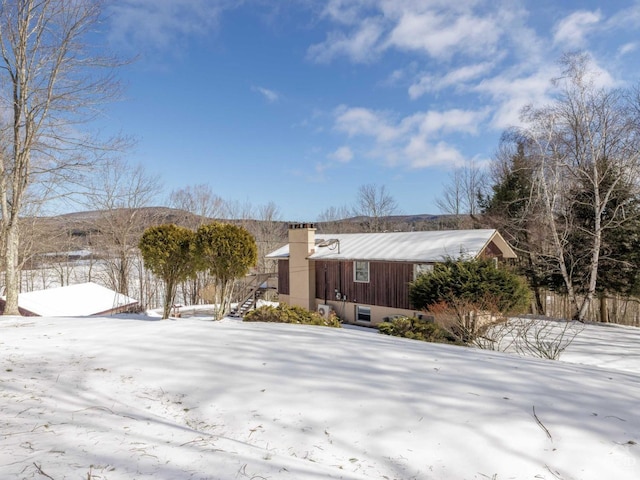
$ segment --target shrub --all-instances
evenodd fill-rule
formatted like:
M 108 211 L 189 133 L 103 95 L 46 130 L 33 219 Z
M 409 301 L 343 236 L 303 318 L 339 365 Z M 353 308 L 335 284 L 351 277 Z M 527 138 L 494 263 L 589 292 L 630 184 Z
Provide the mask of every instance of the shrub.
M 432 272 L 420 276 L 410 284 L 410 300 L 415 309 L 425 309 L 442 302 L 450 304 L 463 302 L 476 305 L 491 304 L 499 313 L 506 314 L 522 313 L 527 310 L 530 300 L 530 293 L 525 280 L 503 267 L 496 267 L 490 259 L 478 259 L 466 261 L 457 261 L 450 259 L 435 265 Z
M 469 344 L 484 333 L 491 324 L 501 321 L 509 314 L 518 314 L 527 310 L 530 300 L 530 293 L 525 280 L 503 267 L 498 269 L 490 259 L 478 259 L 466 261 L 455 261 L 451 259 L 436 265 L 432 272 L 422 275 L 410 284 L 410 300 L 414 307 L 425 311 L 434 316 L 436 323 L 461 343 Z
M 433 317 L 436 324 L 444 330 L 461 344 L 470 344 L 475 343 L 475 340 L 483 336 L 489 327 L 496 323 L 504 321 L 504 317 L 499 314 L 497 308 L 489 302 L 484 302 L 480 304 L 475 304 L 467 301 L 454 298 L 448 302 L 440 302 L 430 306 L 426 311 Z
M 459 343 L 456 338 L 436 323 L 415 318 L 405 317 L 398 317 L 387 322 L 379 323 L 378 328 L 380 333 L 388 335 L 401 337 L 436 343 Z
M 243 321 L 252 322 L 264 322 L 287 323 L 326 326 L 340 328 L 341 324 L 337 316 L 333 315 L 326 319 L 317 313 L 298 306 L 291 306 L 283 304 L 274 307 L 268 305 L 260 307 L 249 312 L 243 319 Z

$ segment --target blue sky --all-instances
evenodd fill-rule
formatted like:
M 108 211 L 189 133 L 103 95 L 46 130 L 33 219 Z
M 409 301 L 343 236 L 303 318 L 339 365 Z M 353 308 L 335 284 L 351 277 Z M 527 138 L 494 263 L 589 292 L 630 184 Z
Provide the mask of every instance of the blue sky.
M 435 204 L 452 169 L 470 162 L 483 166 L 492 158 L 503 130 L 517 123 L 520 109 L 528 103 L 543 104 L 553 97 L 550 79 L 559 75 L 558 60 L 564 52 L 582 50 L 591 54 L 605 86 L 629 86 L 640 81 L 640 1 L 458 0 L 119 0 L 111 5 L 106 41 L 113 50 L 138 59 L 118 72 L 126 88 L 124 100 L 107 108 L 105 121 L 109 128 L 133 136 L 138 142 L 125 158 L 160 176 L 166 191 L 207 183 L 224 200 L 262 205 L 274 201 L 286 221 L 314 221 L 326 208 L 354 204 L 358 187 L 364 184 L 384 185 L 404 214 L 439 213 Z

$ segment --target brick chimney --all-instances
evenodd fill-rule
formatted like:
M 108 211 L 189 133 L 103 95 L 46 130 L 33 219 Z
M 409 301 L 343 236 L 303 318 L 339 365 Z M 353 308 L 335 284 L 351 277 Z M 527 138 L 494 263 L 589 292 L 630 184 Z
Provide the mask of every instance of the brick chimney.
M 308 260 L 309 255 L 313 254 L 315 250 L 315 225 L 311 223 L 302 223 L 300 224 L 290 224 L 288 233 L 289 247 L 289 276 L 290 294 L 289 303 L 293 306 L 299 306 L 311 310 L 315 310 L 315 262 Z

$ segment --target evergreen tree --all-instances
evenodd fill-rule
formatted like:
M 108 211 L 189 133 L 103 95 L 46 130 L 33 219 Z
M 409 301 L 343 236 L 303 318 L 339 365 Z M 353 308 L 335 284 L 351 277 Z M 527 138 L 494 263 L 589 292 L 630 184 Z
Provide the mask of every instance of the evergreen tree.
M 193 253 L 194 234 L 191 230 L 171 224 L 149 227 L 143 234 L 139 246 L 145 266 L 163 281 L 165 289 L 164 296 L 163 314 L 162 318 L 165 319 L 169 317 L 171 307 L 174 303 L 177 285 L 191 276 L 195 274 L 195 267 Z
M 216 284 L 215 293 L 215 299 L 216 307 L 214 315 L 216 319 L 222 318 L 229 311 L 235 280 L 247 274 L 251 268 L 257 264 L 257 246 L 254 238 L 245 228 L 229 224 L 213 223 L 199 227 L 196 233 L 195 246 L 199 269 L 208 271 L 215 279 Z
M 545 313 L 542 289 L 547 284 L 546 277 L 547 265 L 542 254 L 543 242 L 540 237 L 540 224 L 536 220 L 536 205 L 531 194 L 533 170 L 527 155 L 524 140 L 507 132 L 502 141 L 500 153 L 494 164 L 494 174 L 495 182 L 491 189 L 491 195 L 481 196 L 479 202 L 483 221 L 490 226 L 499 230 L 518 254 L 517 268 L 527 279 L 533 291 L 537 313 Z
M 606 173 L 597 192 L 594 191 L 593 184 L 588 178 L 580 178 L 569 194 L 568 210 L 563 220 L 571 226 L 567 248 L 567 262 L 573 274 L 575 289 L 584 294 L 590 271 L 590 250 L 584 246 L 589 244 L 595 225 L 592 208 L 597 194 L 610 193 L 607 203 L 607 208 L 603 209 L 600 215 L 602 234 L 597 284 L 597 292 L 603 302 L 605 294 L 636 295 L 640 293 L 638 271 L 640 264 L 640 200 L 634 193 L 636 187 L 613 165 L 607 165 L 607 158 L 601 158 L 599 170 Z
M 460 304 L 476 306 L 480 310 L 491 307 L 504 314 L 511 313 L 521 313 L 527 309 L 529 300 L 529 291 L 525 281 L 505 268 L 498 268 L 491 259 L 478 259 L 466 261 L 458 261 L 449 259 L 444 262 L 435 265 L 433 271 L 422 275 L 410 284 L 409 297 L 413 307 L 422 310 L 442 302 L 452 305 Z

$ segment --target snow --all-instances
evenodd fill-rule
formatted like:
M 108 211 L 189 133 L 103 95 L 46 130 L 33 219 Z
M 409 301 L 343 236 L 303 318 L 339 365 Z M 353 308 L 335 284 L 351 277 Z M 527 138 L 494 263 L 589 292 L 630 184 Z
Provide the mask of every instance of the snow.
M 86 282 L 67 286 L 28 292 L 19 293 L 19 304 L 20 308 L 40 316 L 56 317 L 77 316 L 85 316 L 103 313 L 120 307 L 137 304 L 136 300 L 92 282 Z
M 467 230 L 369 233 L 339 234 L 317 234 L 315 252 L 308 257 L 314 260 L 358 260 L 381 261 L 429 262 L 438 262 L 450 257 L 455 258 L 464 257 L 475 258 L 488 244 L 492 240 L 499 236 L 496 230 L 488 229 Z M 267 254 L 267 258 L 280 259 L 289 258 L 289 244 Z M 500 241 L 508 251 L 504 251 L 505 258 L 510 258 L 515 255 L 507 245 Z
M 523 358 L 508 354 L 380 336 L 373 330 L 243 322 L 228 318 L 216 323 L 197 316 L 163 321 L 151 315 L 122 315 L 110 317 L 44 318 L 0 317 L 0 478 L 189 479 L 600 479 L 636 479 L 640 477 L 640 415 L 640 331 L 629 327 L 588 325 L 559 361 Z

